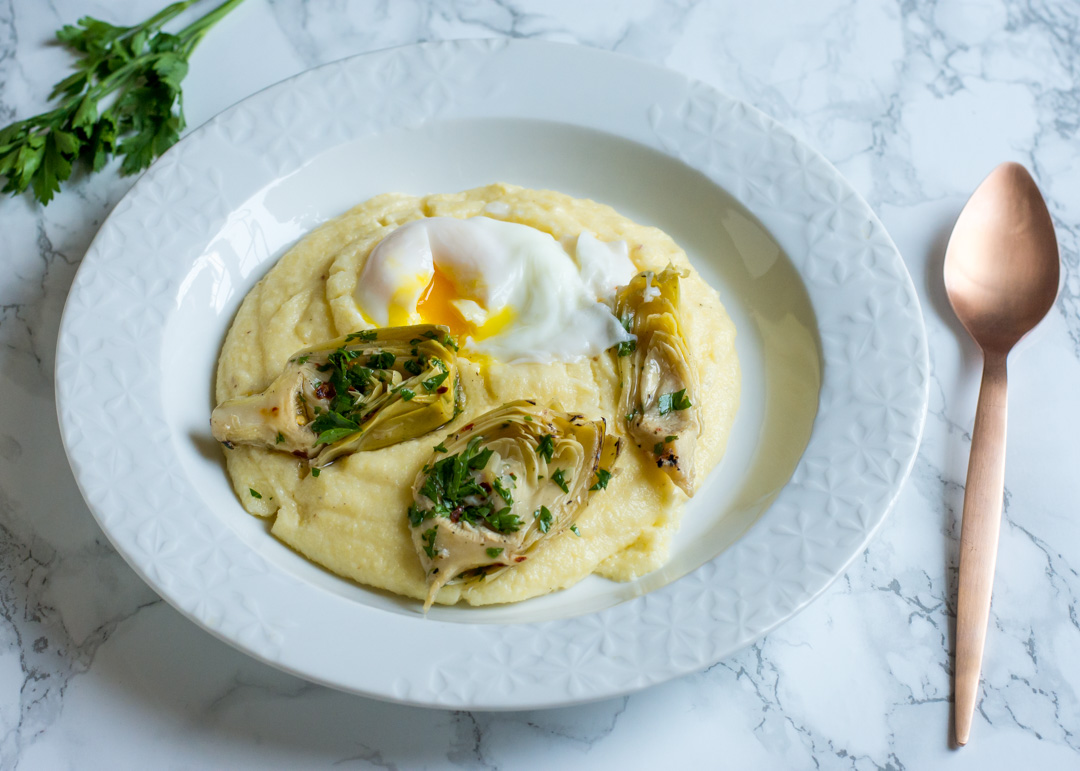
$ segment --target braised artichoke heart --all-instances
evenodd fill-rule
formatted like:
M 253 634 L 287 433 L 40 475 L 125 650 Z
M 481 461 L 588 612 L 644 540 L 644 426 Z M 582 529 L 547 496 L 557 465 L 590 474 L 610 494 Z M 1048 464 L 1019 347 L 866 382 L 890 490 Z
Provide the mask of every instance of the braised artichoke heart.
M 223 402 L 211 414 L 213 436 L 228 447 L 238 444 L 261 445 L 307 459 L 311 467 L 322 468 L 344 454 L 378 449 L 420 436 L 449 422 L 464 406 L 464 392 L 458 381 L 457 347 L 446 326 L 418 325 L 360 331 L 299 352 L 290 358 L 284 370 L 264 392 Z
M 440 444 L 413 484 L 413 502 L 408 511 L 412 537 L 428 581 L 427 611 L 442 585 L 463 580 L 479 580 L 528 559 L 530 550 L 568 529 L 576 530 L 574 522 L 592 494 L 607 487 L 619 452 L 619 439 L 607 433 L 605 421 L 538 407 L 532 400 L 511 402 L 482 415 Z
M 620 407 L 630 436 L 641 450 L 649 455 L 666 475 L 690 497 L 694 491 L 694 451 L 701 429 L 698 411 L 696 371 L 682 333 L 679 315 L 681 273 L 670 265 L 658 275 L 649 270 L 639 274 L 617 292 L 614 313 L 637 340 L 621 344 L 615 348 L 622 385 Z

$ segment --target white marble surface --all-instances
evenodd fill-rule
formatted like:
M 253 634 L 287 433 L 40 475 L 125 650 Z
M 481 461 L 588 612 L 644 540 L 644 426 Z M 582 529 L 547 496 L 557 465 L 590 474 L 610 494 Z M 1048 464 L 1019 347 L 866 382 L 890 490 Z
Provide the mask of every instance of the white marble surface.
M 782 768 L 1080 768 L 1080 473 L 1080 142 L 1080 7 L 1070 0 L 1022 2 L 737 2 L 637 0 L 628 3 L 249 0 L 205 39 L 185 83 L 187 114 L 193 127 L 259 88 L 322 62 L 388 46 L 425 40 L 508 35 L 567 41 L 623 52 L 691 74 L 762 108 L 824 152 L 869 200 L 903 252 L 925 310 L 934 376 L 923 448 L 896 509 L 871 546 L 821 599 L 756 645 L 700 674 L 618 700 L 543 712 L 488 714 L 402 708 L 337 693 L 263 666 L 209 636 L 159 600 L 111 549 L 79 495 L 63 454 L 53 410 L 53 351 L 64 298 L 80 259 L 101 222 L 132 182 L 114 171 L 79 179 L 44 210 L 26 197 L 0 200 L 0 762 L 0 768 L 296 767 L 414 768 L 681 767 Z M 1033 169 L 1056 219 L 1065 268 L 1064 291 L 1049 319 L 1013 358 L 1006 508 L 981 701 L 971 745 L 959 751 L 949 748 L 951 649 L 960 505 L 981 360 L 948 310 L 939 279 L 945 239 L 966 195 L 996 163 L 1015 159 Z M 143 19 L 163 0 L 0 0 L 0 124 L 40 111 L 52 84 L 64 75 L 68 56 L 49 42 L 53 30 L 87 12 L 119 23 Z

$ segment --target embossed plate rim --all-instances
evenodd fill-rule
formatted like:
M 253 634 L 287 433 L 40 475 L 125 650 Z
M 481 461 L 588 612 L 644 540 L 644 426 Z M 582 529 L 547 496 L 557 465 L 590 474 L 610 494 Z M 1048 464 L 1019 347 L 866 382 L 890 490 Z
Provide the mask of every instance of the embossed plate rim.
M 620 695 L 708 666 L 762 636 L 820 594 L 860 552 L 887 515 L 913 463 L 926 413 L 929 370 L 925 331 L 917 297 L 897 249 L 865 202 L 826 160 L 764 114 L 683 75 L 618 55 L 560 44 L 499 40 L 469 40 L 416 45 L 365 54 L 306 72 L 249 97 L 185 137 L 140 179 L 103 224 L 80 267 L 65 307 L 57 348 L 56 393 L 62 436 L 74 474 L 89 507 L 118 551 L 160 595 L 201 626 L 254 657 L 318 683 L 407 704 L 477 709 L 511 709 L 556 706 Z M 825 364 L 819 408 L 810 442 L 788 485 L 761 519 L 735 545 L 687 576 L 640 597 L 586 616 L 529 624 L 451 624 L 382 613 L 283 576 L 198 506 L 189 481 L 176 471 L 174 441 L 161 415 L 160 359 L 170 299 L 176 300 L 176 268 L 149 266 L 139 256 L 157 248 L 189 266 L 242 198 L 227 173 L 248 154 L 274 151 L 279 179 L 331 142 L 454 118 L 545 118 L 555 104 L 564 121 L 638 142 L 676 157 L 734 195 L 779 241 L 804 279 L 818 322 Z M 375 627 L 377 668 L 357 659 Z M 600 105 L 587 97 L 597 82 L 619 95 Z M 516 89 L 505 101 L 486 98 L 513 74 Z M 289 122 L 299 102 L 314 113 L 306 123 Z M 435 637 L 441 642 L 437 656 L 418 641 Z

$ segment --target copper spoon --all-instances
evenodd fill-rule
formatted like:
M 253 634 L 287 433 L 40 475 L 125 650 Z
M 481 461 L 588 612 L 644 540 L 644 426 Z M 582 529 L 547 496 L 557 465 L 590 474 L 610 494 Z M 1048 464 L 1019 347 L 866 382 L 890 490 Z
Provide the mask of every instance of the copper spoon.
M 1043 318 L 1053 305 L 1058 289 L 1060 260 L 1051 217 L 1033 179 L 1022 165 L 1006 162 L 995 169 L 975 191 L 960 214 L 949 241 L 944 262 L 944 283 L 949 300 L 959 320 L 983 352 L 984 367 L 972 438 L 962 518 L 955 658 L 955 738 L 958 745 L 967 744 L 972 724 L 989 615 L 1003 501 L 1006 424 L 1006 360 L 1011 348 Z

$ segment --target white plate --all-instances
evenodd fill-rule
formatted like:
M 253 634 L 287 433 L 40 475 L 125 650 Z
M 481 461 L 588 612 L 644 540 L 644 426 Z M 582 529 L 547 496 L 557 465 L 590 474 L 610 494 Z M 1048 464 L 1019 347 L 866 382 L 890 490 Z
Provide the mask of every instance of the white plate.
M 56 387 L 62 433 L 75 477 L 103 530 L 136 571 L 170 603 L 209 631 L 267 663 L 331 686 L 398 702 L 482 709 L 554 706 L 618 695 L 705 667 L 751 642 L 795 613 L 837 577 L 882 523 L 915 457 L 927 403 L 928 366 L 925 334 L 916 295 L 896 249 L 866 204 L 823 158 L 757 110 L 670 71 L 586 48 L 490 40 L 418 45 L 360 56 L 305 73 L 248 98 L 183 139 L 143 176 L 105 222 L 83 261 L 67 302 L 58 344 Z M 424 620 L 416 604 L 331 576 L 276 541 L 234 498 L 208 430 L 214 363 L 224 334 L 244 294 L 295 239 L 314 226 L 378 192 L 451 192 L 498 180 L 594 198 L 670 233 L 714 286 L 737 324 L 744 398 L 726 458 L 688 508 L 670 565 L 636 582 L 621 585 L 593 577 L 569 590 L 508 607 L 436 609 Z

